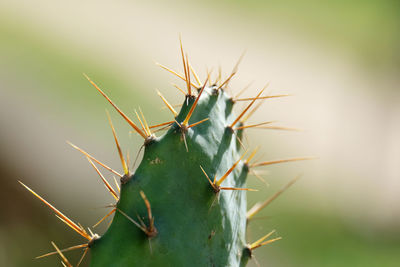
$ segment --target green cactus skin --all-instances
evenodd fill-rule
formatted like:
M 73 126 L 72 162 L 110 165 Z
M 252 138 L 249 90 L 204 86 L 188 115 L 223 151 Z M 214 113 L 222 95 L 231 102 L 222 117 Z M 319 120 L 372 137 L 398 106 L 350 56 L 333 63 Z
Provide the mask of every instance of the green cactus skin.
M 223 190 L 215 192 L 200 168 L 201 165 L 211 179 L 216 175 L 217 179 L 225 174 L 240 157 L 240 147 L 233 131 L 228 127 L 236 118 L 232 112 L 233 102 L 223 90 L 216 90 L 216 87 L 206 87 L 188 123 L 194 123 L 209 117 L 208 121 L 188 129 L 185 135 L 188 151 L 185 146 L 180 126 L 176 123 L 162 136 L 151 141 L 145 145 L 145 152 L 141 163 L 134 173 L 121 186 L 120 199 L 116 207 L 135 220 L 138 214 L 147 226 L 149 224 L 146 206 L 140 195 L 140 191 L 144 192 L 150 202 L 157 234 L 153 237 L 148 236 L 130 221 L 120 212 L 116 212 L 113 222 L 105 234 L 91 244 L 91 267 L 110 266 L 244 266 L 249 254 L 242 254 L 247 245 L 245 241 L 246 223 L 246 191 Z M 221 185 L 225 187 L 243 188 L 249 169 L 242 161 L 237 166 Z M 195 99 L 187 97 L 176 121 L 182 123 Z
M 270 203 L 296 181 L 297 177 L 263 203 L 257 203 L 246 213 L 247 201 L 245 183 L 250 168 L 285 162 L 303 160 L 313 158 L 296 158 L 261 162 L 252 164 L 248 163 L 254 155 L 255 151 L 243 162 L 242 140 L 244 127 L 241 118 L 258 99 L 286 96 L 282 95 L 261 97 L 264 89 L 254 98 L 240 99 L 252 101 L 238 117 L 233 113 L 234 100 L 224 91 L 229 79 L 236 73 L 237 65 L 227 80 L 218 85 L 206 86 L 208 77 L 196 96 L 192 94 L 190 76 L 189 64 L 181 46 L 185 72 L 185 78 L 163 66 L 161 66 L 186 81 L 188 91 L 179 115 L 171 108 L 175 118 L 166 133 L 160 137 L 153 136 L 148 129 L 144 132 L 131 121 L 107 96 L 100 88 L 86 76 L 91 84 L 103 95 L 122 116 L 144 139 L 144 155 L 140 164 L 133 174 L 130 173 L 124 160 L 110 118 L 110 122 L 120 155 L 124 171 L 123 176 L 103 164 L 75 145 L 70 144 L 84 154 L 101 177 L 111 194 L 118 200 L 113 210 L 107 216 L 114 212 L 114 217 L 110 226 L 102 237 L 87 231 L 80 225 L 75 223 L 27 186 L 19 182 L 29 191 L 55 212 L 58 217 L 88 242 L 65 250 L 84 248 L 83 258 L 89 249 L 91 253 L 91 267 L 166 266 L 215 266 L 244 267 L 252 256 L 252 250 L 280 239 L 280 237 L 266 240 L 273 231 L 250 245 L 246 243 L 246 227 L 251 218 Z M 111 187 L 90 159 L 121 177 L 121 187 L 119 196 Z M 52 242 L 57 251 L 48 253 L 39 257 L 57 254 L 61 256 L 64 266 L 73 266 Z M 274 126 L 270 129 L 291 129 Z M 194 73 L 198 84 L 202 83 Z M 246 127 L 255 127 L 266 123 Z M 250 113 L 256 111 L 256 106 Z

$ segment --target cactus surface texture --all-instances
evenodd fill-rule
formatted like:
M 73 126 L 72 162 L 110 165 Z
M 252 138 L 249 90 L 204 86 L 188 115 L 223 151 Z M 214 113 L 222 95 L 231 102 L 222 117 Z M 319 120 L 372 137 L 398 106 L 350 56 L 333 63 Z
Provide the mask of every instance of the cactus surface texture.
M 23 185 L 51 208 L 62 221 L 87 240 L 84 244 L 61 250 L 52 242 L 56 250 L 40 257 L 58 254 L 64 266 L 73 266 L 65 256 L 65 252 L 74 249 L 84 249 L 84 256 L 90 251 L 90 267 L 122 266 L 245 266 L 251 257 L 253 249 L 280 239 L 272 236 L 273 232 L 250 244 L 246 242 L 246 227 L 251 218 L 294 182 L 289 183 L 286 187 L 262 203 L 257 204 L 247 212 L 246 193 L 253 190 L 246 188 L 246 179 L 252 168 L 276 163 L 306 159 L 298 158 L 257 163 L 250 163 L 256 151 L 247 153 L 242 140 L 243 132 L 246 128 L 259 127 L 284 130 L 289 128 L 267 126 L 270 122 L 248 125 L 243 124 L 264 99 L 287 95 L 262 96 L 263 88 L 255 98 L 240 99 L 231 97 L 226 90 L 231 78 L 236 74 L 237 65 L 225 81 L 218 78 L 215 82 L 210 82 L 210 75 L 202 82 L 190 65 L 181 46 L 184 74 L 177 73 L 161 65 L 165 69 L 176 75 L 186 83 L 186 89 L 184 99 L 179 114 L 158 91 L 158 93 L 174 117 L 170 121 L 154 126 L 149 126 L 141 111 L 136 112 L 138 124 L 128 118 L 96 84 L 87 77 L 92 84 L 144 140 L 144 151 L 142 160 L 134 172 L 130 172 L 128 163 L 124 159 L 113 125 L 109 115 L 110 122 L 124 171 L 123 175 L 108 167 L 77 146 L 70 144 L 85 155 L 117 202 L 110 207 L 110 211 L 105 217 L 113 215 L 112 221 L 106 232 L 100 236 L 75 223 L 28 187 Z M 99 165 L 120 177 L 120 183 L 112 186 L 98 169 Z M 237 101 L 248 101 L 246 107 L 236 115 L 232 110 Z M 167 131 L 157 138 L 154 133 L 162 129 Z

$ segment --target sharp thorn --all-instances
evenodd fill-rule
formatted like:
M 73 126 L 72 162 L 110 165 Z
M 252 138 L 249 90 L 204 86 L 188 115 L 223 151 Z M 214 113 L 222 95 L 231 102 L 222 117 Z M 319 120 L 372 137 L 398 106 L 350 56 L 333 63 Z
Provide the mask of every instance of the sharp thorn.
M 65 252 L 81 248 L 84 248 L 88 246 L 88 244 L 83 244 L 74 246 L 64 249 L 60 250 L 60 252 Z M 39 256 L 35 257 L 35 259 L 38 259 L 53 255 L 58 254 L 58 251 L 54 251 L 56 252 L 52 252 Z
M 199 77 L 190 63 L 189 62 L 189 66 L 191 71 L 195 78 L 199 88 L 200 86 L 201 88 L 202 84 L 200 80 Z
M 148 136 L 146 137 L 150 137 L 152 134 L 147 122 L 143 113 L 140 107 L 139 106 L 139 111 L 143 119 L 144 124 L 146 129 L 148 133 Z
M 191 128 L 196 126 L 204 122 L 209 120 L 209 118 L 205 118 L 207 119 L 204 119 L 195 123 L 192 124 L 187 127 L 187 128 Z
M 91 237 L 80 227 L 70 219 L 52 205 L 39 195 L 27 186 L 20 181 L 17 181 L 23 186 L 30 192 L 45 204 L 51 209 L 66 222 L 68 226 L 69 226 L 79 234 L 83 237 L 89 240 L 91 240 Z
M 135 113 L 143 130 L 147 139 L 148 135 L 149 137 L 149 132 L 148 134 L 147 129 L 144 125 L 140 117 L 139 116 L 139 115 L 136 110 L 135 108 Z
M 252 152 L 249 157 L 245 160 L 245 164 L 249 164 L 249 163 L 255 155 L 259 149 L 260 147 L 261 146 L 257 146 Z
M 115 177 L 113 176 L 114 181 L 117 188 L 118 192 L 120 192 L 120 187 Z
M 187 83 L 188 95 L 190 96 L 192 95 L 191 88 L 191 77 L 190 73 L 189 64 L 188 56 L 186 53 L 186 66 L 187 70 L 186 68 L 187 78 Z
M 125 175 L 129 175 L 129 171 L 127 163 L 126 163 L 119 143 L 118 140 L 115 130 L 115 129 L 112 122 L 109 112 L 106 110 L 107 115 L 110 126 L 111 127 L 114 138 L 117 148 L 120 160 L 124 171 Z
M 202 171 L 206 177 L 210 184 L 214 190 L 215 191 L 217 190 L 216 185 L 212 182 L 207 174 L 204 170 L 200 164 L 200 167 Z
M 111 215 L 116 211 L 116 208 L 113 209 L 99 220 L 94 226 L 93 224 L 93 228 L 97 227 L 98 225 Z
M 276 230 L 273 230 L 267 234 L 259 239 L 260 240 L 255 241 L 254 243 L 250 244 L 250 248 L 252 249 L 256 246 L 257 246 L 261 243 L 266 239 L 272 235 L 275 231 Z
M 133 129 L 145 139 L 146 139 L 146 137 L 144 133 L 136 126 L 136 124 L 125 115 L 112 101 L 94 82 L 85 74 L 84 75 L 88 80 L 106 99 L 126 121 L 130 124 Z
M 236 190 L 251 191 L 260 191 L 256 189 L 245 188 L 241 188 L 227 187 L 219 187 L 220 190 Z
M 186 96 L 186 93 L 177 85 L 173 83 L 171 84 L 176 88 L 181 92 L 182 92 L 182 94 Z
M 248 128 L 252 128 L 260 126 L 267 124 L 270 124 L 276 122 L 274 121 L 268 121 L 266 122 L 260 123 L 251 125 L 247 125 L 241 126 L 234 128 L 234 130 L 239 130 Z
M 112 172 L 118 176 L 121 177 L 124 176 L 120 174 L 111 168 L 106 165 L 102 163 L 92 156 L 82 149 L 80 148 L 68 141 L 66 141 L 67 143 L 80 152 L 87 157 L 91 159 L 106 169 Z
M 231 74 L 222 84 L 221 83 L 217 89 L 218 91 L 220 89 L 230 81 L 230 79 L 237 73 L 231 73 Z
M 235 102 L 240 101 L 244 101 L 259 100 L 266 99 L 277 98 L 291 96 L 290 94 L 282 94 L 280 95 L 276 95 L 266 96 L 255 98 L 254 97 L 250 98 L 246 98 L 234 99 L 233 101 Z
M 241 113 L 230 126 L 230 128 L 233 128 L 236 124 L 248 110 L 254 103 L 256 100 L 263 92 L 266 88 L 268 86 L 265 86 L 258 94 L 254 100 L 252 100 L 252 101 Z
M 51 241 L 51 243 L 56 250 L 58 254 L 59 254 L 62 259 L 62 263 L 66 265 L 64 266 L 73 267 L 72 265 L 64 255 L 59 249 L 53 241 Z
M 299 161 L 308 160 L 313 160 L 317 158 L 315 157 L 300 157 L 302 158 L 297 158 L 283 159 L 279 160 L 267 161 L 256 163 L 250 165 L 250 168 L 252 168 L 256 167 L 269 165 L 282 163 L 289 162 Z
M 274 242 L 283 239 L 280 237 L 272 239 L 271 239 L 264 242 L 258 245 L 251 248 L 251 250 L 253 250 L 260 247 Z
M 262 203 L 257 203 L 251 208 L 249 210 L 246 214 L 247 220 L 249 220 L 251 219 L 258 213 L 267 206 L 280 195 L 284 192 L 298 180 L 301 176 L 302 175 L 298 175 L 288 183 L 282 188 Z
M 236 167 L 241 160 L 242 160 L 244 156 L 247 152 L 247 150 L 246 150 L 239 159 L 240 160 L 237 160 L 225 174 L 217 181 L 216 182 L 215 184 L 218 186 L 222 185 L 221 184 L 229 175 Z
M 191 108 L 188 113 L 185 119 L 182 123 L 182 125 L 187 127 L 190 119 L 194 111 L 201 96 L 205 88 L 207 82 L 208 80 L 208 76 L 207 78 L 197 97 Z
M 141 225 L 131 218 L 131 217 L 121 210 L 117 208 L 118 211 L 125 217 L 130 221 L 141 230 L 145 233 L 148 232 L 146 231 L 148 230 L 143 227 Z
M 115 199 L 117 202 L 119 199 L 118 195 L 115 191 L 104 177 L 93 162 L 87 156 L 87 158 L 89 162 L 98 174 L 106 187 L 110 193 Z
M 159 90 L 157 90 L 157 93 L 160 97 L 169 110 L 173 113 L 173 114 L 175 118 L 178 114 L 172 106 L 163 96 Z
M 80 267 L 79 266 L 82 262 L 87 253 L 89 249 L 89 247 L 88 247 L 84 250 L 83 254 L 80 259 L 77 265 L 76 266 L 76 267 Z

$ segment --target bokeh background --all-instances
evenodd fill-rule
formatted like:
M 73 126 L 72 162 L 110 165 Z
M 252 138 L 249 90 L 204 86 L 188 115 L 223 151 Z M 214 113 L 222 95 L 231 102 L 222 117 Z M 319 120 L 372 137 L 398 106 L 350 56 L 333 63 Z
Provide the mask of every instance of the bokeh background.
M 249 265 L 274 266 L 400 266 L 400 74 L 400 2 L 396 0 L 332 1 L 176 1 L 53 1 L 48 0 L 26 1 L 1 0 L 0 5 L 0 198 L 0 266 L 61 266 L 56 256 L 38 260 L 32 258 L 53 249 L 49 243 L 52 239 L 61 247 L 67 247 L 84 241 L 60 222 L 48 209 L 18 184 L 17 180 L 23 181 L 71 217 L 89 227 L 108 211 L 104 206 L 113 201 L 84 157 L 64 142 L 70 140 L 118 170 L 120 166 L 105 113 L 106 108 L 111 111 L 124 150 L 136 155 L 142 139 L 129 133 L 129 128 L 81 74 L 86 73 L 101 86 L 124 111 L 132 116 L 134 109 L 140 106 L 153 125 L 171 119 L 155 92 L 156 87 L 174 104 L 182 102 L 182 95 L 169 84 L 181 82 L 155 65 L 155 60 L 181 71 L 178 43 L 179 33 L 193 65 L 204 79 L 207 69 L 221 67 L 224 75 L 228 75 L 242 52 L 247 51 L 239 71 L 230 86 L 233 92 L 238 92 L 252 81 L 251 87 L 244 95 L 251 96 L 266 83 L 270 81 L 269 94 L 288 93 L 293 97 L 268 100 L 250 122 L 277 120 L 279 125 L 301 128 L 303 132 L 290 132 L 249 129 L 246 144 L 251 148 L 261 144 L 258 161 L 301 156 L 319 156 L 318 160 L 284 164 L 259 169 L 269 186 L 254 177 L 249 177 L 249 186 L 261 190 L 249 195 L 249 206 L 270 196 L 300 172 L 303 178 L 268 207 L 250 225 L 249 242 L 274 229 L 284 239 L 255 251 L 256 259 Z M 67 253 L 72 263 L 78 260 L 80 252 Z M 105 223 L 96 230 L 100 234 L 106 230 Z

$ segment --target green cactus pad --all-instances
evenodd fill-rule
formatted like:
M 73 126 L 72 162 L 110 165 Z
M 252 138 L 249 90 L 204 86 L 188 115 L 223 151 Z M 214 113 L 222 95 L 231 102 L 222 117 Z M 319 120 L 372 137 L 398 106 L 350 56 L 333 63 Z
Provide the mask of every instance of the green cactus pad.
M 261 162 L 248 164 L 255 154 L 256 150 L 244 161 L 242 160 L 247 151 L 243 151 L 242 135 L 245 128 L 256 127 L 270 122 L 243 126 L 244 121 L 259 107 L 250 108 L 257 99 L 275 98 L 288 95 L 261 96 L 265 88 L 260 91 L 256 97 L 236 100 L 251 101 L 237 117 L 233 111 L 234 101 L 225 91 L 229 81 L 236 72 L 237 65 L 230 76 L 218 85 L 207 86 L 208 77 L 203 84 L 190 66 L 181 46 L 185 72 L 185 77 L 163 66 L 162 67 L 185 81 L 188 91 L 179 114 L 169 105 L 159 92 L 158 93 L 174 115 L 174 120 L 157 126 L 167 125 L 168 131 L 159 138 L 152 135 L 146 121 L 140 121 L 141 128 L 128 118 L 97 85 L 86 76 L 91 84 L 97 89 L 144 140 L 144 154 L 140 164 L 133 174 L 129 172 L 128 166 L 124 159 L 110 118 L 110 122 L 124 171 L 124 176 L 105 165 L 75 145 L 70 144 L 85 155 L 117 202 L 111 211 L 102 219 L 96 225 L 114 212 L 112 222 L 103 236 L 86 231 L 84 227 L 74 222 L 26 185 L 19 182 L 29 191 L 37 197 L 45 204 L 66 224 L 88 242 L 61 251 L 52 243 L 57 250 L 38 257 L 60 254 L 64 266 L 73 266 L 61 252 L 84 248 L 83 258 L 90 249 L 92 267 L 167 266 L 215 266 L 228 267 L 245 266 L 251 257 L 254 249 L 273 242 L 281 238 L 269 238 L 273 231 L 251 244 L 246 244 L 246 228 L 249 220 L 295 182 L 297 177 L 263 203 L 256 203 L 247 213 L 246 180 L 250 168 L 285 162 L 303 160 L 312 158 L 296 158 Z M 97 168 L 93 161 L 122 178 L 119 196 Z M 198 86 L 193 85 L 190 80 L 190 72 L 194 75 Z M 291 129 L 289 128 L 273 126 L 269 129 Z M 197 88 L 198 92 L 195 96 L 191 88 Z M 248 112 L 247 118 L 242 117 Z
M 204 90 L 189 123 L 193 123 L 208 118 L 208 120 L 183 132 L 177 122 L 162 136 L 146 144 L 143 159 L 136 171 L 121 187 L 120 199 L 116 208 L 138 222 L 138 215 L 145 224 L 149 225 L 146 205 L 140 195 L 140 191 L 144 192 L 151 205 L 151 210 L 154 217 L 154 223 L 157 233 L 154 237 L 150 237 L 120 212 L 116 212 L 113 222 L 105 234 L 91 245 L 91 267 L 102 266 L 239 266 L 245 244 L 246 218 L 246 191 L 236 190 L 222 190 L 216 194 L 201 169 L 201 165 L 209 177 L 222 177 L 241 156 L 235 135 L 228 127 L 236 117 L 231 111 L 233 103 L 223 90 L 209 87 Z M 240 188 L 244 187 L 248 169 L 241 161 L 220 186 Z M 175 121 L 180 123 L 184 120 L 195 99 L 188 97 Z M 187 142 L 188 152 L 184 144 L 183 133 Z

